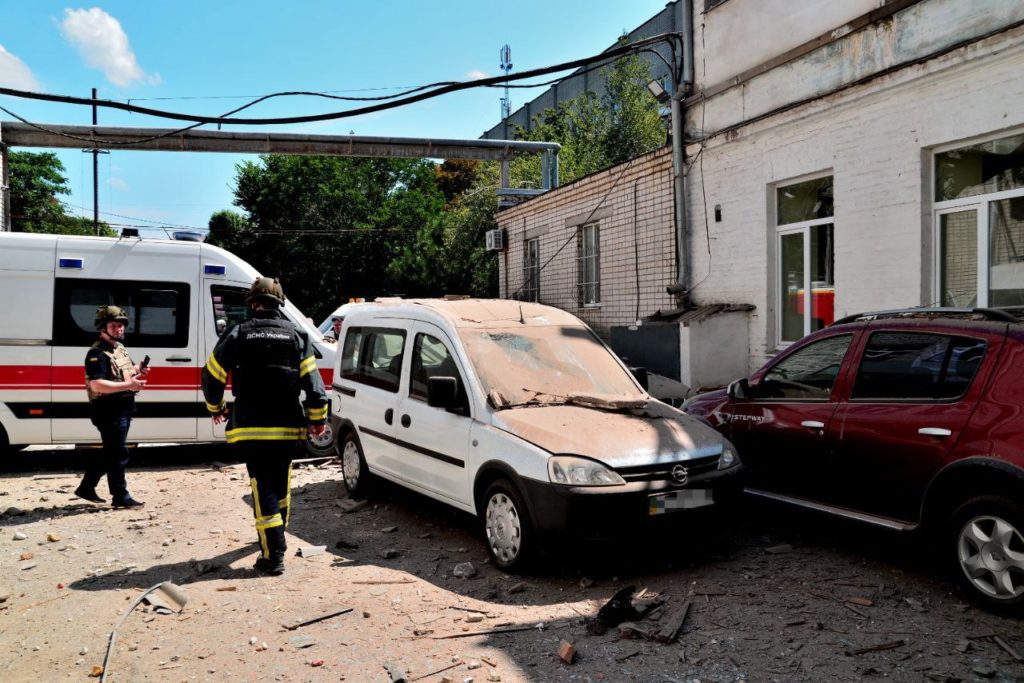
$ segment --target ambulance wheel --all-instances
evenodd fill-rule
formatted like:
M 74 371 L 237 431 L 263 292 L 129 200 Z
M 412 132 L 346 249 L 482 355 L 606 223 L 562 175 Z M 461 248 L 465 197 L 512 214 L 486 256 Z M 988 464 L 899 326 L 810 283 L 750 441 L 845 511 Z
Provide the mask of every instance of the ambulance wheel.
M 341 459 L 342 473 L 345 484 L 350 496 L 362 497 L 366 495 L 372 487 L 372 481 L 373 475 L 369 472 L 358 437 L 354 432 L 349 432 L 341 442 L 339 452 Z
M 321 436 L 315 437 L 307 434 L 305 445 L 307 453 L 312 457 L 328 457 L 335 454 L 335 434 L 332 426 L 328 423 L 324 432 Z

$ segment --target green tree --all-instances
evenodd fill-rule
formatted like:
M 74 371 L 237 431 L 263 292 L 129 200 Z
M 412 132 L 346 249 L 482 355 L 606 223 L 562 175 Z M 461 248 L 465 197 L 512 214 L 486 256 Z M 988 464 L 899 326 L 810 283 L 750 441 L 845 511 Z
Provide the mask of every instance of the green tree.
M 55 153 L 36 153 L 11 151 L 8 156 L 10 180 L 11 226 L 13 231 L 41 233 L 95 235 L 92 220 L 67 214 L 59 196 L 68 194 L 70 190 L 67 183 L 64 166 Z M 116 234 L 106 223 L 100 223 L 100 233 L 109 236 Z
M 257 161 L 247 161 L 236 166 L 234 202 L 245 213 L 220 212 L 212 217 L 210 242 L 225 247 L 245 259 L 264 274 L 281 277 L 286 293 L 306 314 L 318 320 L 350 297 L 367 297 L 405 293 L 389 266 L 405 245 L 413 241 L 420 227 L 436 220 L 445 203 L 434 176 L 434 163 L 424 160 L 264 155 Z
M 666 130 L 660 118 L 658 103 L 646 88 L 651 79 L 650 66 L 638 56 L 632 55 L 617 60 L 608 73 L 603 103 L 609 118 L 609 125 L 601 140 L 605 156 L 610 165 L 619 164 L 663 146 L 666 142 Z

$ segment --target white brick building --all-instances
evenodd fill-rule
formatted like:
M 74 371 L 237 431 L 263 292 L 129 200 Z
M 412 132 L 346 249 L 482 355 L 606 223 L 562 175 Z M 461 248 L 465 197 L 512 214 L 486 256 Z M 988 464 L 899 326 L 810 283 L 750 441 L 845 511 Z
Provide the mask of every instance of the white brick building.
M 1024 0 L 961 0 L 694 0 L 694 94 L 685 100 L 688 283 L 693 303 L 736 302 L 756 305 L 748 320 L 750 370 L 786 344 L 836 318 L 866 310 L 935 304 L 971 306 L 1024 304 Z M 566 247 L 537 276 L 540 300 L 575 311 L 605 336 L 614 328 L 676 305 L 664 289 L 676 279 L 671 156 L 667 148 L 551 192 L 499 215 L 499 224 L 508 231 L 509 248 L 501 259 L 501 294 L 510 297 L 522 286 L 529 261 L 528 241 L 536 238 L 542 265 L 565 243 Z

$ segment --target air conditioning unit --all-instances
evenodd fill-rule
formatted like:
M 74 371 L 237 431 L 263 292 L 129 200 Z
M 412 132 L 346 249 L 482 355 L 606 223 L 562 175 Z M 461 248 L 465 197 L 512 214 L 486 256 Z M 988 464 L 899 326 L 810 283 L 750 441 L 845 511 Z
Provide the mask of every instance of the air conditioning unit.
M 485 233 L 485 247 L 487 251 L 504 251 L 506 242 L 504 229 L 493 229 L 495 230 L 490 230 Z

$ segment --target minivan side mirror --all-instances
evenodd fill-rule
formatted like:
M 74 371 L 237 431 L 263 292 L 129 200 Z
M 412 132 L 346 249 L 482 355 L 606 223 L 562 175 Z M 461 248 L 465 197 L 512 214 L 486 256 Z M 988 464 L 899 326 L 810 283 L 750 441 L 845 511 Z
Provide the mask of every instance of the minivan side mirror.
M 748 400 L 751 396 L 749 382 L 745 377 L 731 382 L 728 386 L 727 393 L 729 398 L 739 400 Z
M 456 378 L 443 376 L 428 377 L 427 384 L 427 402 L 429 406 L 434 407 L 442 408 L 446 410 L 457 407 L 458 403 L 458 382 Z

